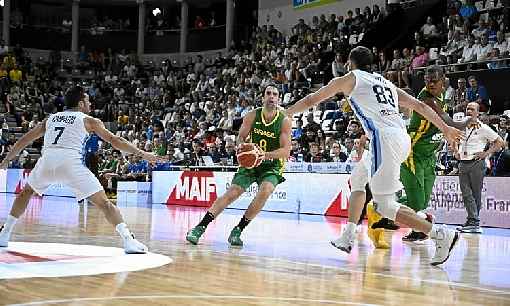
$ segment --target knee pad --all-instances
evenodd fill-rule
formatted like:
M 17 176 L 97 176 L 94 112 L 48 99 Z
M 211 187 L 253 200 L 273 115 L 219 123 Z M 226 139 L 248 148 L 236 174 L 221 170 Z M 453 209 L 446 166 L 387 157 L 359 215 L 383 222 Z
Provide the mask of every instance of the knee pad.
M 389 219 L 395 221 L 396 216 L 399 209 L 401 205 L 395 200 L 395 196 L 392 194 L 382 195 L 378 195 L 374 194 L 373 197 L 374 207 L 377 212 L 384 217 Z

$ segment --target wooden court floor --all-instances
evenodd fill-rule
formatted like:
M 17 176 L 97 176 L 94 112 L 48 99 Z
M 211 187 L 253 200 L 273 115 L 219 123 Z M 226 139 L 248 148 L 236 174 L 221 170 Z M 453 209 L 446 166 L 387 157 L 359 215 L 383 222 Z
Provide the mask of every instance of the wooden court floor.
M 465 235 L 449 260 L 441 269 L 427 264 L 434 250 L 431 243 L 416 244 L 402 243 L 401 238 L 406 230 L 386 234 L 393 246 L 388 250 L 374 250 L 366 236 L 366 226 L 359 233 L 361 240 L 351 254 L 347 255 L 330 246 L 329 240 L 336 237 L 345 223 L 345 219 L 264 212 L 246 228 L 243 238 L 245 243 L 244 248 L 229 248 L 226 238 L 243 213 L 237 210 L 228 210 L 211 225 L 198 246 L 189 245 L 184 239 L 186 231 L 200 220 L 206 210 L 200 208 L 124 205 L 119 203 L 126 220 L 139 239 L 147 244 L 152 252 L 169 256 L 174 262 L 159 267 L 130 272 L 50 278 L 44 277 L 12 279 L 0 276 L 0 305 L 282 305 L 510 305 L 510 230 L 486 229 L 483 235 Z M 16 227 L 13 242 L 37 242 L 112 247 L 121 247 L 120 240 L 98 210 L 91 206 L 77 204 L 73 199 L 45 198 L 32 201 L 26 214 Z M 0 224 L 4 221 L 13 199 L 12 195 L 0 195 Z M 0 268 L 10 269 L 9 263 L 2 262 L 0 257 Z

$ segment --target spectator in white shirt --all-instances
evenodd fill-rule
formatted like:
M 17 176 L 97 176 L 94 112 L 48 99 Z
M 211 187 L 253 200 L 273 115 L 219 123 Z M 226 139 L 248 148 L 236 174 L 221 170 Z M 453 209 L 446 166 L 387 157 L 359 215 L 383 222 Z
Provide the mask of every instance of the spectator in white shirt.
M 476 60 L 476 52 L 477 46 L 476 48 L 474 37 L 470 36 L 467 39 L 467 44 L 464 48 L 462 53 L 462 57 L 459 59 L 459 63 L 465 63 L 470 62 Z
M 428 40 L 432 39 L 438 36 L 439 34 L 436 27 L 433 23 L 432 17 L 428 16 L 425 24 L 422 26 L 421 31 L 425 39 Z
M 479 48 L 478 48 L 476 53 L 477 59 L 478 61 L 482 61 L 487 59 L 489 56 L 492 50 L 492 46 L 488 43 L 488 39 L 487 36 L 483 36 L 481 39 L 481 43 Z
M 495 44 L 493 46 L 494 48 L 498 48 L 500 53 L 500 54 L 504 54 L 504 53 L 509 51 L 509 47 L 510 47 L 506 39 L 505 40 L 505 35 L 502 31 L 498 31 L 497 34 L 497 40 Z

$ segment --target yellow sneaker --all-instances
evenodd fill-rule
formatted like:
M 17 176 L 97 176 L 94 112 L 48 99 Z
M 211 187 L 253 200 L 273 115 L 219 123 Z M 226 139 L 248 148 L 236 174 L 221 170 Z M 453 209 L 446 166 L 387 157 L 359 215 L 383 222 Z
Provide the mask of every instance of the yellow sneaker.
M 372 203 L 369 203 L 367 206 L 368 229 L 368 235 L 371 240 L 376 248 L 381 249 L 387 249 L 391 247 L 385 240 L 384 233 L 384 229 L 372 229 L 372 225 L 383 217 L 377 213 L 374 208 Z

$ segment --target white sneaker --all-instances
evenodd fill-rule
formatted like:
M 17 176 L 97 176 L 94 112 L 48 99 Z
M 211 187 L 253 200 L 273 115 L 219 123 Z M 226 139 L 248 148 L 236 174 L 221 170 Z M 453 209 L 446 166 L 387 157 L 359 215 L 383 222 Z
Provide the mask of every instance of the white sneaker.
M 126 238 L 124 240 L 124 249 L 126 254 L 144 254 L 148 252 L 148 247 L 143 244 L 134 238 L 134 235 L 130 236 L 132 237 Z
M 435 241 L 436 249 L 435 255 L 430 263 L 435 266 L 442 264 L 448 259 L 452 251 L 459 239 L 459 232 L 449 229 L 444 225 L 441 227 L 437 228 L 437 232 L 433 239 Z
M 4 226 L 3 224 L 0 228 L 0 247 L 8 247 L 8 243 L 10 239 L 10 234 L 5 231 L 4 230 Z
M 350 253 L 354 245 L 354 236 L 349 235 L 349 234 L 344 230 L 339 238 L 330 242 L 335 247 L 347 253 Z

